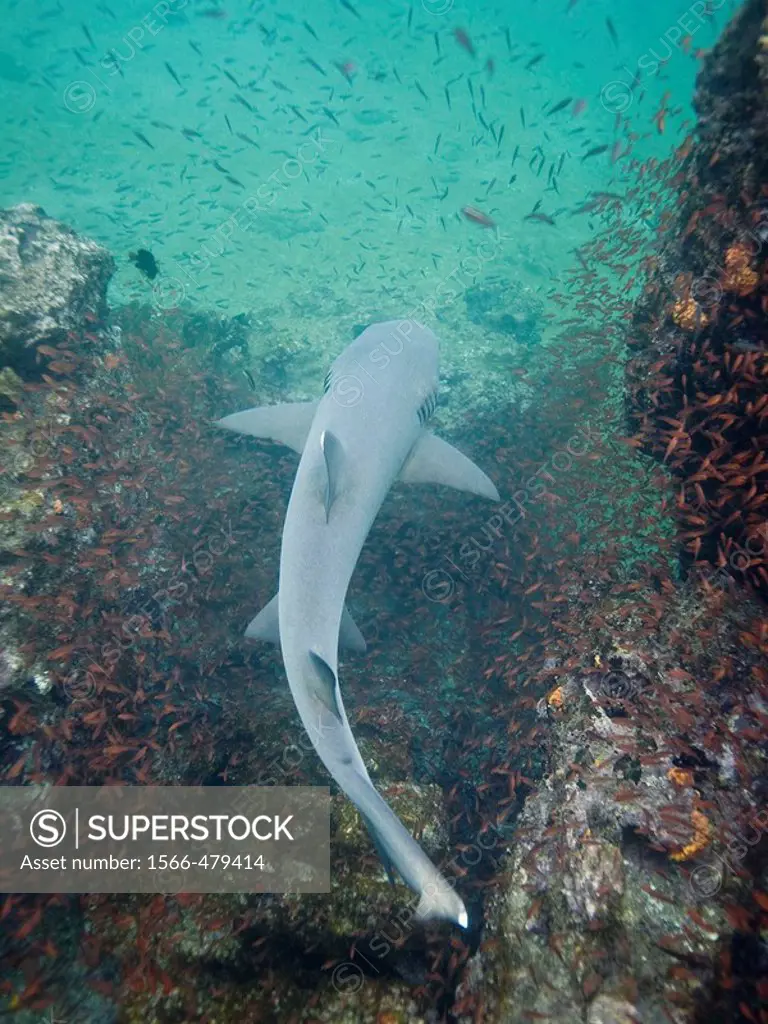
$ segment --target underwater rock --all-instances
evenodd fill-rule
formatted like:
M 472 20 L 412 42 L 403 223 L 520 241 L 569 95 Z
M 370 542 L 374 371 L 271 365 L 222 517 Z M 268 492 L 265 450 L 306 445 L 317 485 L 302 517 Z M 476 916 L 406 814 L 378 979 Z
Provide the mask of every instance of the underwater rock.
M 465 293 L 467 315 L 471 321 L 489 330 L 508 336 L 523 345 L 536 345 L 540 339 L 540 320 L 543 310 L 542 304 L 529 288 L 522 288 L 513 281 L 490 278 L 481 284 L 470 286 Z
M 597 996 L 588 1009 L 587 1018 L 587 1024 L 640 1024 L 640 1019 L 631 1003 L 623 999 L 601 994 Z
M 683 568 L 697 562 L 715 565 L 768 596 L 768 536 L 765 520 L 768 474 L 763 460 L 768 441 L 765 412 L 768 395 L 768 331 L 765 324 L 768 305 L 768 123 L 764 114 L 768 103 L 768 25 L 762 0 L 751 0 L 740 7 L 701 67 L 694 104 L 698 114 L 696 133 L 678 150 L 671 208 L 644 292 L 636 307 L 629 334 L 630 359 L 627 370 L 629 420 L 641 447 L 669 469 L 678 483 L 677 515 Z
M 326 957 L 345 954 L 351 936 L 374 934 L 383 929 L 397 929 L 404 934 L 412 935 L 417 942 L 423 928 L 404 924 L 401 918 L 410 919 L 416 897 L 403 885 L 392 886 L 376 854 L 360 815 L 345 796 L 336 796 L 332 802 L 332 846 L 333 854 L 331 892 L 327 894 L 267 897 L 260 905 L 259 928 L 265 928 L 271 936 L 301 935 L 304 941 L 323 950 Z M 437 862 L 449 852 L 449 844 L 442 790 L 437 786 L 405 782 L 387 785 L 379 783 L 377 787 L 394 811 L 432 859 Z
M 30 695 L 36 690 L 41 695 L 47 694 L 53 685 L 49 674 L 41 664 L 37 663 L 30 667 L 27 659 L 22 656 L 12 630 L 13 620 L 5 619 L 0 622 L 0 695 L 28 687 Z
M 0 411 L 7 409 L 13 409 L 21 396 L 23 384 L 18 375 L 9 367 L 7 366 L 0 369 Z
M 132 985 L 123 1009 L 126 1022 L 204 1019 L 239 1022 L 259 1007 L 257 1019 L 330 1024 L 427 1024 L 415 986 L 422 985 L 429 970 L 424 926 L 409 923 L 415 898 L 404 886 L 391 887 L 359 816 L 345 796 L 339 795 L 331 803 L 334 826 L 332 892 L 314 895 L 177 894 L 146 901 L 137 897 L 89 897 L 86 901 L 87 930 L 99 935 L 103 958 L 131 964 L 140 932 L 147 933 L 153 968 L 161 978 L 183 976 L 184 982 L 171 986 Z M 382 787 L 382 792 L 400 818 L 434 857 L 446 852 L 448 843 L 441 788 L 407 783 Z M 267 977 L 263 986 L 251 985 L 253 977 Z
M 88 321 L 101 319 L 106 311 L 106 294 L 109 281 L 116 267 L 111 254 L 93 241 L 80 237 L 71 229 L 46 215 L 42 208 L 31 204 L 22 204 L 0 212 L 0 366 L 12 366 L 21 376 L 35 368 L 34 347 L 40 344 L 52 345 L 65 340 L 69 331 L 87 329 Z
M 611 904 L 622 898 L 624 891 L 624 875 L 620 849 L 615 845 L 599 841 L 585 843 L 565 853 L 562 877 L 562 896 L 572 920 L 588 926 L 592 922 L 606 920 L 611 912 Z
M 428 1024 L 429 1019 L 421 1013 L 409 987 L 402 983 L 367 978 L 350 965 L 346 973 L 339 972 L 332 984 L 320 992 L 313 1006 L 307 1008 L 298 1020 L 302 1024 L 386 1024 Z
M 686 585 L 668 599 L 666 613 L 652 633 L 627 612 L 626 603 L 606 597 L 584 621 L 579 668 L 543 669 L 560 683 L 541 704 L 551 728 L 550 768 L 545 781 L 528 799 L 516 826 L 515 841 L 499 885 L 486 903 L 484 937 L 458 988 L 454 1014 L 466 1024 L 481 1005 L 486 1024 L 522 1024 L 538 1013 L 561 1024 L 671 1020 L 691 1024 L 718 987 L 719 955 L 733 929 L 732 902 L 748 895 L 750 883 L 741 870 L 768 823 L 764 807 L 765 751 L 745 742 L 736 756 L 713 738 L 713 723 L 723 720 L 733 700 L 733 688 L 704 685 L 729 664 L 734 687 L 738 678 L 742 736 L 756 735 L 758 717 L 746 710 L 761 704 L 761 651 L 741 643 L 763 618 L 759 604 L 730 594 L 720 595 L 715 605 L 707 587 Z M 723 778 L 723 766 L 738 761 L 740 787 Z M 650 591 L 639 598 L 651 607 L 655 596 Z

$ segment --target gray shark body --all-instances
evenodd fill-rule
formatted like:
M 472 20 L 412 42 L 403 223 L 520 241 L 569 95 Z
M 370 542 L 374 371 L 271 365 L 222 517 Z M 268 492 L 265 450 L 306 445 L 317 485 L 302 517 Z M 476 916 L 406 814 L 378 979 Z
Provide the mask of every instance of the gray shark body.
M 409 321 L 393 321 L 368 327 L 335 361 L 326 379 L 324 396 L 317 402 L 256 408 L 223 418 L 219 426 L 284 443 L 302 453 L 283 529 L 278 596 L 248 626 L 246 636 L 280 643 L 289 685 L 301 720 L 326 768 L 362 814 L 391 879 L 395 869 L 420 898 L 416 913 L 420 918 L 448 918 L 466 928 L 468 918 L 462 900 L 421 849 L 373 786 L 349 726 L 338 683 L 338 647 L 365 650 L 365 643 L 344 605 L 350 580 L 363 545 L 381 505 L 395 480 L 444 483 L 498 501 L 498 492 L 486 475 L 465 456 L 427 431 L 426 424 L 436 405 L 438 382 L 438 341 L 432 332 Z

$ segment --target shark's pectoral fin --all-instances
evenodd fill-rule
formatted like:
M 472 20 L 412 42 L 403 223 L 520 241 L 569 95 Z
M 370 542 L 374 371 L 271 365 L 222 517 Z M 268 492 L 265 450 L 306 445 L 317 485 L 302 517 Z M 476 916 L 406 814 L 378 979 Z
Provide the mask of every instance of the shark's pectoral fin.
M 365 654 L 367 650 L 366 642 L 360 630 L 345 605 L 343 609 L 340 627 L 339 642 L 339 649 L 343 648 L 358 653 Z
M 276 594 L 273 598 L 250 622 L 245 632 L 245 637 L 250 639 L 259 640 L 279 645 L 280 641 L 278 609 L 278 595 Z
M 450 444 L 430 433 L 425 433 L 415 444 L 402 469 L 399 479 L 411 483 L 438 483 L 497 501 L 501 500 L 496 487 L 485 473 L 468 458 Z
M 271 643 L 279 646 L 280 641 L 278 605 L 278 595 L 275 595 L 271 601 L 255 616 L 248 626 L 245 632 L 246 638 Z M 345 605 L 343 609 L 340 627 L 339 642 L 339 648 L 347 649 L 357 653 L 366 653 L 367 647 L 364 637 Z
M 290 447 L 300 454 L 303 450 L 318 405 L 317 401 L 302 403 L 284 403 L 271 406 L 256 407 L 232 414 L 216 421 L 216 426 L 259 438 L 272 440 Z
M 342 724 L 343 716 L 339 703 L 338 682 L 334 671 L 321 655 L 310 649 L 309 654 L 314 672 L 314 678 L 310 683 L 314 697 Z
M 335 500 L 340 492 L 344 459 L 344 449 L 337 437 L 331 431 L 325 430 L 320 435 L 321 448 L 323 453 L 326 472 L 326 483 L 324 499 L 326 516 L 326 522 L 329 521 L 331 509 Z

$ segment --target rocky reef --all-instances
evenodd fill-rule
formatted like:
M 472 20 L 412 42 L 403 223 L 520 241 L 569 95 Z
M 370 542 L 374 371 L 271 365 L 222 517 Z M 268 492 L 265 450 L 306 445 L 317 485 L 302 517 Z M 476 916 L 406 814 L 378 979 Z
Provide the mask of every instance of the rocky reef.
M 636 307 L 630 335 L 631 360 L 627 370 L 627 400 L 632 422 L 642 447 L 670 469 L 678 484 L 677 516 L 685 568 L 698 560 L 725 568 L 752 588 L 768 596 L 768 535 L 765 524 L 768 495 L 768 383 L 768 261 L 768 59 L 765 4 L 754 0 L 743 4 L 702 66 L 694 99 L 698 117 L 695 137 L 682 148 L 681 164 L 672 182 L 674 211 L 666 217 L 660 245 L 648 275 L 643 297 Z
M 9 552 L 22 548 L 32 534 L 52 545 L 69 532 L 62 506 L 50 497 L 50 481 L 43 485 L 39 468 L 53 456 L 51 438 L 68 429 L 69 403 L 56 385 L 61 379 L 82 380 L 82 370 L 105 343 L 105 335 L 99 331 L 106 311 L 106 290 L 115 264 L 109 252 L 49 217 L 38 207 L 26 204 L 0 213 L 0 411 L 4 410 L 2 472 L 0 476 L 0 552 L 4 556 L 0 579 L 8 593 L 0 611 L 0 691 L 29 683 L 45 693 L 52 685 L 46 666 L 23 655 L 18 606 L 10 602 L 22 592 L 24 571 L 6 575 Z
M 535 794 L 529 796 L 516 826 L 514 848 L 486 908 L 486 925 L 480 950 L 470 961 L 454 1012 L 467 1023 L 480 1005 L 484 1021 L 512 1024 L 537 1019 L 574 1024 L 603 1022 L 698 1021 L 715 1005 L 722 1021 L 738 1019 L 738 1001 L 754 1000 L 756 979 L 749 976 L 751 958 L 763 956 L 756 928 L 761 906 L 751 901 L 751 888 L 767 829 L 765 753 L 754 745 L 765 713 L 765 638 L 762 605 L 735 595 L 688 586 L 664 597 L 638 589 L 634 604 L 608 597 L 583 616 L 583 651 L 578 668 L 556 662 L 539 674 L 555 683 L 539 706 L 551 729 L 550 768 Z M 734 926 L 745 927 L 753 950 L 748 955 L 733 938 Z
M 0 213 L 0 286 L 2 290 L 2 304 L 0 308 L 0 368 L 8 375 L 8 367 L 18 374 L 32 374 L 40 368 L 40 345 L 50 347 L 65 341 L 70 333 L 87 331 L 88 324 L 102 319 L 106 311 L 106 290 L 116 267 L 112 255 L 91 240 L 83 239 L 68 227 L 48 217 L 41 208 L 30 204 L 23 204 Z

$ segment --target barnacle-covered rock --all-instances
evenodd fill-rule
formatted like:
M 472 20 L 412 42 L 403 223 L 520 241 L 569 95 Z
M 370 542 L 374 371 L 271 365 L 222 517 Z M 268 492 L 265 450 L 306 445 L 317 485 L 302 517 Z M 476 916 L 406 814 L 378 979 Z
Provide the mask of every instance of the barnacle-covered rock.
M 598 840 L 586 839 L 565 854 L 563 866 L 561 889 L 568 915 L 586 925 L 592 922 L 606 920 L 611 911 L 612 904 L 619 902 L 624 892 L 624 877 L 621 854 L 618 846 Z
M 628 1000 L 602 993 L 594 999 L 589 1008 L 587 1014 L 587 1024 L 640 1024 L 641 1020 L 635 1007 Z
M 22 383 L 19 377 L 10 367 L 7 366 L 0 369 L 0 410 L 7 408 L 14 408 L 21 394 L 22 388 Z
M 365 976 L 357 966 L 350 962 L 339 966 L 333 974 L 331 984 L 324 987 L 304 1010 L 300 1018 L 301 1024 L 377 1024 L 427 1024 L 429 1018 L 422 1014 L 409 986 L 390 979 L 381 980 Z

